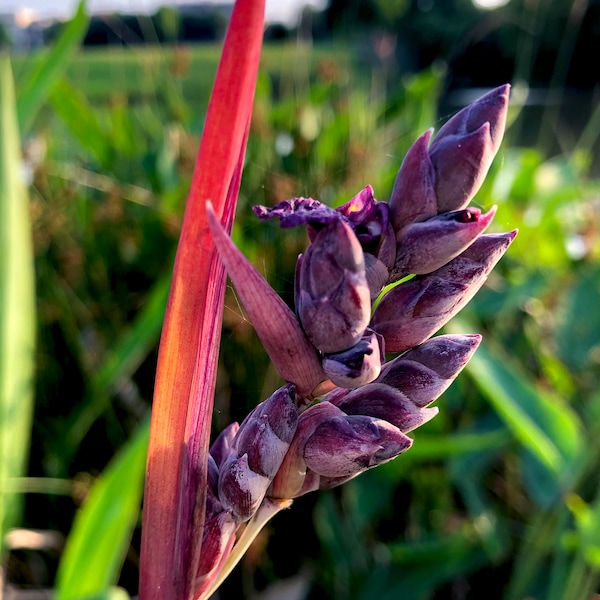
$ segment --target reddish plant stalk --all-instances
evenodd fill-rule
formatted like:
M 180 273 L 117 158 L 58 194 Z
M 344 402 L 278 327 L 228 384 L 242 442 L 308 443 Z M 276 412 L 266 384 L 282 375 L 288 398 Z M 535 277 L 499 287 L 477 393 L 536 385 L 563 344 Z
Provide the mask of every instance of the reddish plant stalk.
M 152 415 L 142 527 L 142 538 L 139 594 L 141 600 L 190 598 L 200 555 L 206 496 L 206 469 L 226 275 L 216 251 L 207 223 L 206 202 L 210 199 L 217 215 L 227 230 L 231 230 L 239 188 L 262 43 L 264 16 L 264 0 L 237 0 L 231 18 L 212 94 L 187 204 L 176 258 L 159 351 Z

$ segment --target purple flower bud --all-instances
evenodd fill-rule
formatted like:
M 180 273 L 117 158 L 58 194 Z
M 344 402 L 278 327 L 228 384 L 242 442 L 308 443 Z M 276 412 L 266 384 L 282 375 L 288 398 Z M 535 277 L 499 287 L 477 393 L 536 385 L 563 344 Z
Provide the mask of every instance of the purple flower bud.
M 229 512 L 223 511 L 212 514 L 207 512 L 203 533 L 200 560 L 196 576 L 194 597 L 198 597 L 213 581 L 215 574 L 219 571 L 231 552 L 235 539 L 235 535 L 238 525 Z
M 293 386 L 289 385 L 279 389 L 269 398 L 255 408 L 242 423 L 232 445 L 234 452 L 222 465 L 219 472 L 218 494 L 223 507 L 234 515 L 237 522 L 246 521 L 252 516 L 262 501 L 272 479 L 278 471 L 296 431 L 298 419 Z
M 219 468 L 226 458 L 228 458 L 232 451 L 232 443 L 239 429 L 239 424 L 235 422 L 227 426 L 217 437 L 210 448 L 210 454 Z
M 446 123 L 432 142 L 429 153 L 435 174 L 435 190 L 438 213 L 461 209 L 466 206 L 481 186 L 499 146 L 504 133 L 510 85 L 504 85 L 493 90 L 459 112 Z
M 343 351 L 355 345 L 360 339 L 368 323 L 370 315 L 370 293 L 366 279 L 363 252 L 358 240 L 350 227 L 341 221 L 337 221 L 322 229 L 298 262 L 296 289 L 296 309 L 305 332 L 312 343 L 322 352 L 331 353 Z
M 430 339 L 389 362 L 385 364 L 376 383 L 392 387 L 400 391 L 417 407 L 425 407 L 437 399 L 447 388 L 462 370 L 477 348 L 481 340 L 481 336 L 477 334 L 464 334 L 462 335 L 443 335 Z M 337 403 L 346 413 L 355 414 L 347 406 L 341 403 Z M 387 418 L 403 431 L 407 431 L 393 420 Z M 385 417 L 377 413 L 370 413 L 374 416 Z
M 400 231 L 409 224 L 429 219 L 438 213 L 435 191 L 434 169 L 429 156 L 428 145 L 434 129 L 430 129 L 417 140 L 411 147 L 405 157 L 396 178 L 390 199 L 390 217 L 396 232 Z
M 353 390 L 337 402 L 336 406 L 349 415 L 366 415 L 376 418 L 383 419 L 405 433 L 409 432 L 422 425 L 433 418 L 438 412 L 437 408 L 422 408 L 413 403 L 404 391 L 379 382 L 375 382 Z
M 282 499 L 294 498 L 301 494 L 318 488 L 318 477 L 314 488 L 315 477 L 310 474 L 304 460 L 304 448 L 308 440 L 317 427 L 326 419 L 343 415 L 342 411 L 328 402 L 321 402 L 311 406 L 300 415 L 296 432 L 285 457 L 269 489 L 268 494 L 269 498 Z M 313 482 L 306 482 L 307 478 Z
M 390 460 L 411 446 L 412 440 L 406 436 L 397 428 L 383 420 L 363 415 L 349 416 L 329 402 L 325 401 L 310 407 L 300 416 L 297 432 L 277 475 L 268 493 L 270 498 L 294 498 L 324 486 L 329 487 L 350 479 L 367 469 Z
M 397 280 L 409 274 L 426 274 L 438 269 L 464 251 L 488 226 L 497 211 L 495 205 L 488 213 L 481 215 L 480 209 L 472 208 L 458 211 L 443 213 L 427 220 L 409 225 L 397 234 L 398 254 L 392 280 Z
M 331 477 L 347 477 L 354 476 L 370 468 L 385 463 L 410 448 L 412 441 L 397 428 L 386 421 L 366 416 L 349 416 L 342 415 L 326 420 L 319 425 L 307 441 L 304 450 L 304 457 L 307 467 L 320 476 Z
M 343 352 L 325 355 L 323 359 L 323 370 L 334 385 L 344 388 L 350 388 L 364 385 L 376 379 L 380 372 L 381 365 L 385 357 L 384 350 L 384 342 L 382 337 L 371 330 L 367 329 L 360 341 L 353 347 Z
M 274 477 L 293 438 L 298 422 L 298 409 L 295 402 L 295 395 L 293 386 L 287 385 L 278 390 L 266 400 L 258 405 L 243 421 L 232 445 L 238 456 L 247 455 L 249 467 L 256 472 L 270 478 Z
M 255 513 L 263 499 L 270 482 L 269 478 L 255 472 L 248 464 L 248 457 L 245 453 L 242 457 L 231 456 L 221 467 L 218 488 L 219 498 L 225 510 L 231 512 L 237 523 L 245 522 Z
M 428 275 L 418 276 L 391 289 L 383 298 L 375 310 L 370 327 L 384 336 L 387 352 L 402 352 L 422 343 L 445 324 L 448 320 L 463 308 L 484 283 L 491 270 L 504 253 L 516 235 L 516 230 L 510 233 L 482 235 L 464 252 L 444 266 Z

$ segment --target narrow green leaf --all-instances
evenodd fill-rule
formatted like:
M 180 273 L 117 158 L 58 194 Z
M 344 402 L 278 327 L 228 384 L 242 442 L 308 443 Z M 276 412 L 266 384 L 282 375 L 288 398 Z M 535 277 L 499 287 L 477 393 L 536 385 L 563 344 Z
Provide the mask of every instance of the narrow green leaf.
M 99 122 L 97 116 L 80 90 L 74 87 L 65 77 L 55 84 L 50 100 L 55 111 L 62 119 L 72 134 L 82 146 L 86 150 L 96 159 L 100 165 L 104 165 L 110 154 L 110 138 Z
M 56 42 L 48 53 L 34 63 L 19 94 L 18 118 L 21 134 L 27 133 L 38 111 L 48 98 L 54 86 L 63 74 L 73 56 L 79 47 L 88 27 L 89 21 L 85 6 L 85 0 L 81 0 L 75 15 L 65 28 Z
M 584 438 L 579 420 L 570 408 L 559 398 L 549 392 L 538 389 L 528 375 L 489 341 L 481 345 L 467 366 L 468 371 L 481 391 L 521 444 L 535 455 L 555 477 L 558 483 L 564 477 L 572 474 L 578 458 L 580 457 Z
M 120 381 L 131 376 L 158 342 L 166 305 L 170 282 L 169 276 L 165 276 L 155 283 L 143 307 L 136 317 L 130 329 L 126 330 L 114 345 L 113 349 L 96 371 L 90 392 L 81 404 L 72 411 L 67 428 L 64 451 L 67 457 L 72 456 L 96 419 L 109 405 L 112 397 Z
M 8 478 L 23 476 L 28 453 L 34 392 L 35 304 L 33 256 L 27 192 L 23 180 L 20 139 L 18 130 L 13 79 L 8 58 L 0 54 L 0 340 L 0 488 Z M 7 529 L 15 525 L 18 518 L 19 502 L 18 496 L 1 494 L 0 499 L 0 545 Z
M 128 545 L 139 515 L 146 461 L 149 426 L 149 421 L 145 421 L 125 447 L 96 481 L 84 505 L 77 515 L 58 569 L 56 591 L 56 600 L 71 600 L 106 594 L 110 588 L 117 580 Z

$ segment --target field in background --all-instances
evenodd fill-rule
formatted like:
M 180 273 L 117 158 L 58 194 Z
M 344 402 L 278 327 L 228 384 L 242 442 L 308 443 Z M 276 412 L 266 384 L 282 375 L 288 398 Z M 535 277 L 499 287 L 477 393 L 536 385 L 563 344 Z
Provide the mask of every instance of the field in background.
M 479 295 L 448 330 L 484 333 L 484 342 L 468 370 L 439 401 L 440 415 L 418 431 L 411 452 L 337 490 L 300 499 L 292 509 L 277 517 L 223 589 L 223 597 L 248 598 L 279 580 L 295 577 L 310 590 L 309 598 L 364 599 L 537 598 L 547 600 L 581 600 L 599 592 L 600 558 L 600 396 L 598 392 L 600 356 L 599 182 L 589 176 L 593 138 L 584 140 L 577 153 L 549 155 L 542 147 L 518 148 L 510 132 L 522 126 L 518 103 L 511 110 L 506 141 L 475 204 L 484 208 L 499 203 L 496 230 L 520 228 L 519 237 Z M 218 46 L 84 51 L 75 56 L 24 136 L 35 252 L 38 322 L 37 381 L 29 475 L 36 478 L 37 492 L 26 495 L 23 526 L 68 536 L 78 507 L 113 457 L 139 443 L 150 407 L 157 345 L 175 245 L 219 50 Z M 442 123 L 437 106 L 446 73 L 439 67 L 411 76 L 390 78 L 383 68 L 357 69 L 358 59 L 341 48 L 286 45 L 265 46 L 234 238 L 284 298 L 291 299 L 295 260 L 305 243 L 305 233 L 258 223 L 249 208 L 302 194 L 340 204 L 370 182 L 378 199 L 386 200 L 406 148 L 428 127 Z M 242 417 L 280 383 L 230 288 L 227 297 L 215 418 L 216 430 Z M 6 578 L 16 586 L 52 587 L 56 569 L 84 569 L 81 556 L 19 549 L 11 554 Z M 135 529 L 112 579 L 134 596 L 137 584 L 138 533 Z M 20 55 L 13 61 L 18 96 L 23 92 L 33 65 Z M 111 492 L 115 506 L 137 480 L 127 471 Z M 89 547 L 104 535 L 102 520 L 87 532 Z M 84 568 L 104 568 L 101 560 Z

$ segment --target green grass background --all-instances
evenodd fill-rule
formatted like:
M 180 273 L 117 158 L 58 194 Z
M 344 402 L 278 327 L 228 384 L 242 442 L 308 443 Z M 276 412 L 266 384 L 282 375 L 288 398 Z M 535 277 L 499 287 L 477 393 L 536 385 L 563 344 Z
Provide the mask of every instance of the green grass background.
M 5 219 L 4 256 L 16 264 L 3 270 L 22 282 L 29 268 L 35 272 L 35 309 L 4 302 L 4 323 L 24 322 L 21 334 L 2 327 L 4 363 L 17 343 L 32 344 L 27 324 L 36 323 L 35 371 L 24 362 L 24 380 L 36 383 L 32 425 L 23 411 L 21 444 L 10 443 L 11 416 L 24 400 L 2 393 L 2 497 L 21 509 L 2 508 L 4 532 L 17 526 L 60 534 L 67 545 L 34 550 L 11 541 L 4 554 L 6 580 L 15 587 L 55 588 L 58 598 L 118 598 L 136 595 L 139 542 L 139 516 L 148 422 L 158 341 L 175 247 L 220 46 L 216 45 L 77 50 L 87 19 L 81 11 L 49 51 L 3 60 L 3 82 L 15 80 L 16 100 L 2 94 L 2 183 L 24 174 L 15 157 L 23 148 L 28 201 L 13 197 L 14 188 L 1 187 L 3 207 L 18 206 L 30 223 Z M 474 204 L 484 208 L 499 204 L 495 230 L 520 229 L 520 234 L 479 295 L 446 330 L 484 333 L 484 342 L 469 366 L 439 402 L 440 415 L 415 433 L 415 445 L 406 455 L 335 490 L 305 497 L 273 521 L 223 588 L 223 597 L 243 598 L 295 578 L 305 586 L 307 598 L 363 599 L 532 598 L 543 600 L 587 600 L 600 591 L 600 399 L 598 380 L 600 353 L 599 184 L 591 169 L 597 115 L 590 114 L 588 128 L 563 144 L 564 153 L 522 144 L 519 133 L 530 117 L 520 100 L 526 89 L 519 87 L 513 95 L 506 140 Z M 306 243 L 305 233 L 258 222 L 250 207 L 306 194 L 336 205 L 371 183 L 378 199 L 387 200 L 397 170 L 409 145 L 430 126 L 438 128 L 448 115 L 437 110 L 447 73 L 440 65 L 413 75 L 390 74 L 375 64 L 368 71 L 349 46 L 282 43 L 264 49 L 235 229 L 234 240 L 288 302 L 292 300 L 295 259 Z M 214 425 L 216 431 L 243 416 L 280 383 L 231 289 L 227 294 Z M 33 256 L 17 250 L 29 238 Z

